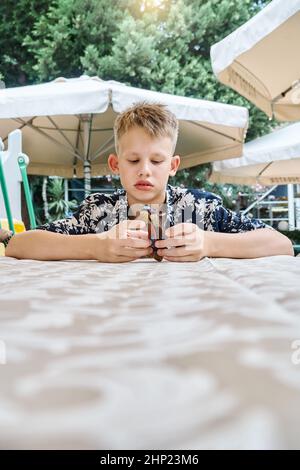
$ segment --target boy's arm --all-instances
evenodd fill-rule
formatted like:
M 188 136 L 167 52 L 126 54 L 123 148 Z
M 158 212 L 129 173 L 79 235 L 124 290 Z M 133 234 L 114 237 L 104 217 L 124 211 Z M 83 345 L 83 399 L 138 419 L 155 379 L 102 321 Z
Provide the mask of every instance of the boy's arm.
M 238 258 L 255 258 L 276 255 L 294 255 L 291 241 L 285 236 L 263 222 L 259 219 L 251 218 L 246 215 L 228 209 L 223 206 L 221 198 L 217 197 L 212 201 L 210 219 L 213 231 L 206 231 L 207 240 L 210 254 L 207 256 Z
M 268 228 L 262 228 L 243 233 L 224 233 L 208 231 L 204 234 L 205 239 L 204 244 L 205 256 L 213 257 L 244 258 L 254 258 L 277 255 L 294 255 L 292 243 L 287 237 L 275 230 L 272 230 Z
M 5 255 L 9 257 L 13 257 L 21 259 L 50 260 L 83 259 L 95 259 L 95 255 L 93 251 L 94 243 L 96 236 L 99 241 L 99 235 L 90 234 L 86 235 L 67 235 L 41 230 L 33 230 L 15 234 L 10 240 L 5 250 Z M 97 248 L 101 250 L 101 243 L 99 243 Z
M 21 259 L 50 260 L 97 260 L 101 262 L 122 262 L 131 261 L 151 254 L 153 250 L 150 246 L 151 242 L 148 238 L 148 233 L 144 229 L 145 223 L 140 221 L 135 221 L 125 220 L 116 225 L 106 232 L 94 234 L 74 235 L 55 233 L 50 231 L 36 230 L 24 232 L 14 235 L 9 241 L 5 251 L 5 256 Z
M 5 255 L 11 257 L 22 259 L 50 260 L 85 259 L 97 259 L 97 254 L 101 257 L 101 250 L 103 250 L 103 243 L 97 243 L 97 253 L 95 251 L 95 245 L 92 241 L 99 240 L 99 234 L 91 233 L 97 226 L 98 221 L 102 215 L 103 203 L 107 202 L 104 195 L 97 194 L 88 196 L 81 204 L 72 217 L 45 224 L 33 231 L 28 231 L 13 235 L 5 250 Z

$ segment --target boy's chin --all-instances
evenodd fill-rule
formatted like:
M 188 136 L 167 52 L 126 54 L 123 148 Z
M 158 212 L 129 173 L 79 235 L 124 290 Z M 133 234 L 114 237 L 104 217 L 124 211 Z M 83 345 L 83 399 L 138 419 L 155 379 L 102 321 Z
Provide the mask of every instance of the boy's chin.
M 132 193 L 127 191 L 127 194 L 129 194 L 136 199 L 141 201 L 142 202 L 146 202 L 158 197 L 159 197 L 159 193 L 155 189 L 153 186 L 151 189 L 146 190 L 142 191 L 144 190 L 135 189 Z
M 126 189 L 126 187 L 123 187 L 126 191 L 128 199 L 138 204 L 150 204 L 161 203 L 161 200 L 165 200 L 165 189 L 162 189 L 158 190 L 158 188 L 154 187 L 153 186 L 150 190 L 144 191 L 133 188 Z
M 153 194 L 150 196 L 151 195 L 147 195 L 147 197 L 143 196 L 136 196 L 136 194 L 134 199 L 136 200 L 137 204 L 144 204 L 142 205 L 153 204 L 158 203 L 159 197 L 159 196 Z

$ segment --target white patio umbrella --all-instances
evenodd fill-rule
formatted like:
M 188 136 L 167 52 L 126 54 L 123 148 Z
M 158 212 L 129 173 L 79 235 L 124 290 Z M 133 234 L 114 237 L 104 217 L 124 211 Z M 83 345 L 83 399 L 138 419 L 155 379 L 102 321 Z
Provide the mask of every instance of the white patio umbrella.
M 244 145 L 244 152 L 242 158 L 230 159 L 213 163 L 213 171 L 210 180 L 219 183 L 226 183 L 252 185 L 258 183 L 265 185 L 293 184 L 300 183 L 300 122 L 276 130 L 269 134 L 249 142 Z
M 300 120 L 300 62 L 299 58 L 300 36 L 300 0 L 274 0 L 247 22 L 211 48 L 211 59 L 213 70 L 218 79 L 248 99 L 269 116 L 284 121 L 295 121 Z
M 90 191 L 90 175 L 104 175 L 110 173 L 107 163 L 108 154 L 114 151 L 113 132 L 113 125 L 116 115 L 134 103 L 142 101 L 165 103 L 180 121 L 179 138 L 176 150 L 182 157 L 180 168 L 186 168 L 210 161 L 236 157 L 242 154 L 243 143 L 248 121 L 248 112 L 246 108 L 150 91 L 127 86 L 114 81 L 104 81 L 97 77 L 83 76 L 75 79 L 60 78 L 48 83 L 23 87 L 0 90 L 0 135 L 4 141 L 9 133 L 16 128 L 21 129 L 23 134 L 23 148 L 30 158 L 28 173 L 38 175 L 55 175 L 64 177 L 85 176 L 85 190 Z

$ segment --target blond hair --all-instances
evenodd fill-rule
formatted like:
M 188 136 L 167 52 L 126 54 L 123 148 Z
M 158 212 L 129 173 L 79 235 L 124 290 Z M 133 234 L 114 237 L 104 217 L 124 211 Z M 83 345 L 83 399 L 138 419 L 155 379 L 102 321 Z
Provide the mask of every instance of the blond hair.
M 167 109 L 166 105 L 158 103 L 154 104 L 145 102 L 140 102 L 128 108 L 117 116 L 114 125 L 115 146 L 118 153 L 118 141 L 126 132 L 135 127 L 139 127 L 143 129 L 152 137 L 169 137 L 173 142 L 173 151 L 175 150 L 178 134 L 178 121 L 175 115 Z

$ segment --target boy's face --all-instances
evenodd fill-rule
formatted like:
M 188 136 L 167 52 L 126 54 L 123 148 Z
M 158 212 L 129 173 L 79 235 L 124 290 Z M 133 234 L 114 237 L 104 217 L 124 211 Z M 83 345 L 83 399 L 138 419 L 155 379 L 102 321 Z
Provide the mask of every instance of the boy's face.
M 168 137 L 152 137 L 139 127 L 135 127 L 131 129 L 119 139 L 119 149 L 118 156 L 111 154 L 108 159 L 108 163 L 112 172 L 120 175 L 121 182 L 123 187 L 126 191 L 129 205 L 141 203 L 146 204 L 155 204 L 164 203 L 165 199 L 165 191 L 169 176 L 175 176 L 180 162 L 180 156 L 172 156 L 173 150 L 173 141 Z

